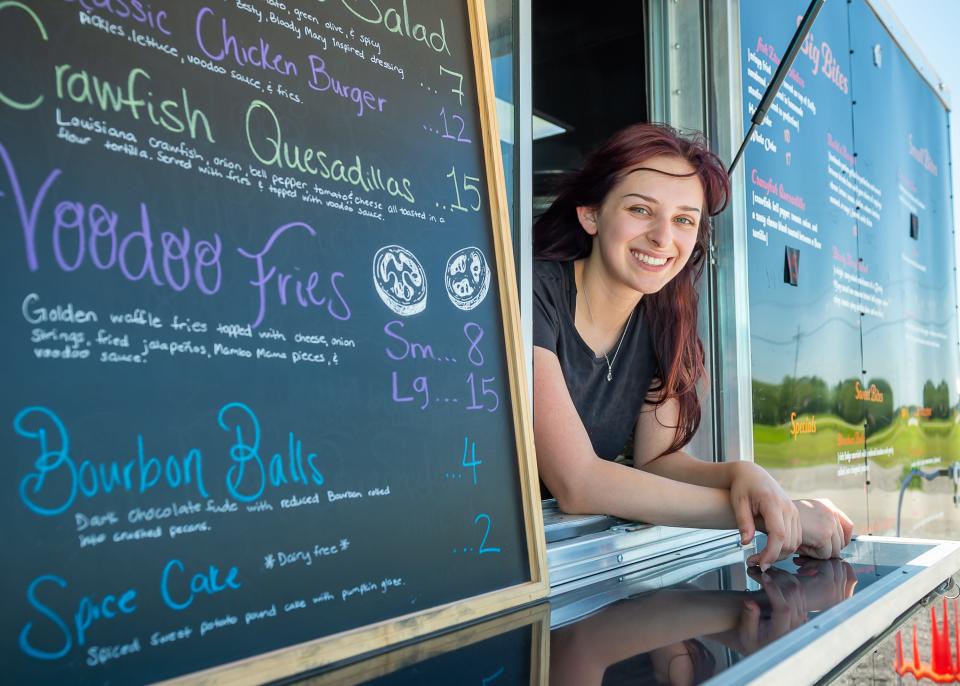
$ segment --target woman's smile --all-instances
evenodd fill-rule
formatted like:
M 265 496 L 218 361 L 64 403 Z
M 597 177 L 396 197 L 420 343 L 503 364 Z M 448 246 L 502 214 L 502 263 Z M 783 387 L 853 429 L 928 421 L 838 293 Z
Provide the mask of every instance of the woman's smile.
M 630 252 L 640 268 L 650 271 L 658 272 L 666 270 L 674 258 L 667 256 L 657 256 L 648 252 L 637 249 L 631 249 Z

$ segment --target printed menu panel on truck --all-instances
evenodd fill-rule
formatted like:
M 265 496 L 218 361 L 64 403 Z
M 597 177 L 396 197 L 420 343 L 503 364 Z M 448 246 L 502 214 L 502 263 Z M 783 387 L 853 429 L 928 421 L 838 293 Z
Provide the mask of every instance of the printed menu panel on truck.
M 853 165 L 853 130 L 850 113 L 850 64 L 845 3 L 827 1 L 811 29 L 763 123 L 755 133 L 744 158 L 747 229 L 755 460 L 773 473 L 793 497 L 831 496 L 849 513 L 861 529 L 866 523 L 866 506 L 862 495 L 865 467 L 859 306 L 867 278 L 858 262 L 856 224 L 849 199 Z M 740 3 L 743 115 L 747 126 L 808 4 L 802 0 L 773 3 L 750 0 Z
M 0 573 L 7 603 L 2 616 L 4 669 L 15 684 L 146 683 L 202 672 L 209 683 L 257 683 L 375 649 L 529 601 L 544 594 L 545 574 L 516 315 L 516 305 L 482 4 L 432 1 L 27 2 L 0 1 L 0 187 L 3 392 L 0 396 L 5 563 Z
M 958 363 L 954 239 L 951 217 L 948 112 L 866 3 L 850 5 L 853 77 L 852 88 L 858 181 L 860 256 L 886 307 L 867 306 L 862 319 L 864 368 L 879 388 L 867 398 L 865 415 L 870 477 L 871 528 L 879 532 L 895 529 L 899 486 L 913 467 L 930 473 L 960 459 L 960 431 L 957 424 Z M 904 499 L 900 530 L 904 536 L 955 537 L 960 525 L 960 514 L 952 503 L 952 483 L 943 477 L 910 490 Z

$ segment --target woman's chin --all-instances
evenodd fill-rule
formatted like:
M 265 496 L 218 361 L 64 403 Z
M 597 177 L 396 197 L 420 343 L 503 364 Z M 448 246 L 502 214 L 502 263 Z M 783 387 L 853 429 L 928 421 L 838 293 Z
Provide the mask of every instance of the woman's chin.
M 666 275 L 662 276 L 658 275 L 655 279 L 648 276 L 644 278 L 636 279 L 633 284 L 633 289 L 638 292 L 641 296 L 655 294 L 664 288 L 672 279 L 673 275 Z

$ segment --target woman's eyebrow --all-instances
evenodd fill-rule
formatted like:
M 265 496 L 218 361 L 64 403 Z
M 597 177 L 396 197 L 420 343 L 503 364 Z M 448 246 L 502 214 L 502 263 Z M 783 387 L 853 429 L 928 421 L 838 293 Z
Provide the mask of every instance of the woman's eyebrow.
M 632 196 L 641 198 L 651 203 L 659 204 L 659 201 L 653 197 L 637 193 L 628 193 L 621 196 L 625 198 Z M 679 206 L 679 210 L 680 209 L 687 211 L 694 211 L 701 214 L 701 209 L 693 206 Z

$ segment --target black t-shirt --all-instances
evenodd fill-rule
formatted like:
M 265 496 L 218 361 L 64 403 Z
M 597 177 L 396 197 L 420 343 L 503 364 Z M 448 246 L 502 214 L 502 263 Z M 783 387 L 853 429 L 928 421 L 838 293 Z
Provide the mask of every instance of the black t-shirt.
M 611 460 L 623 451 L 630 438 L 651 383 L 656 366 L 648 324 L 638 305 L 626 329 L 620 350 L 613 361 L 613 350 L 607 354 L 613 363 L 612 380 L 607 382 L 608 366 L 603 356 L 597 357 L 575 329 L 574 318 L 577 294 L 573 262 L 535 261 L 533 284 L 533 344 L 551 351 L 557 355 L 570 395 L 598 456 Z

